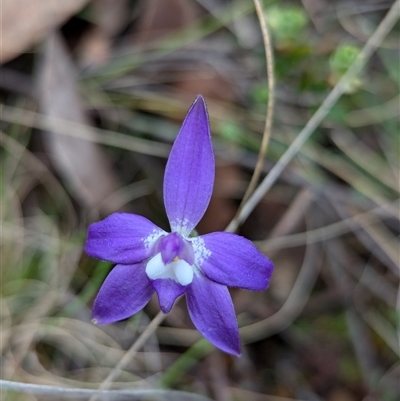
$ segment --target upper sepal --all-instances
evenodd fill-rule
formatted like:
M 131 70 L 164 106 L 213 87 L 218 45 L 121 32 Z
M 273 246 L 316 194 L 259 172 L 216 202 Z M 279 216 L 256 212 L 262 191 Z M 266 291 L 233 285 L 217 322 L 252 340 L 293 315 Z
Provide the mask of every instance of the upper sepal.
M 211 140 L 209 120 L 204 99 L 200 94 L 194 102 L 187 114 L 180 131 L 172 147 L 166 167 L 164 179 L 164 200 L 166 211 L 172 229 L 187 237 L 198 223 L 204 214 L 211 198 L 213 188 L 215 171 L 215 163 Z

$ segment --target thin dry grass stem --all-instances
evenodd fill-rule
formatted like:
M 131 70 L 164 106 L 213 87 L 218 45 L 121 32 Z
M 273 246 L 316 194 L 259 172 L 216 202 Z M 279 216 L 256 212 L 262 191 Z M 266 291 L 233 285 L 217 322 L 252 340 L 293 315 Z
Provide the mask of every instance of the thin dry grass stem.
M 201 339 L 201 335 L 197 330 L 193 329 L 188 329 L 172 327 L 159 327 L 157 331 L 157 336 L 160 342 L 160 343 L 164 344 L 182 346 L 189 347 L 193 345 Z
M 382 373 L 378 363 L 377 357 L 371 337 L 365 323 L 353 307 L 347 307 L 345 314 L 348 330 L 353 347 L 362 372 L 365 384 L 369 387 L 371 392 L 374 391 L 374 387 L 376 386 L 376 377 L 381 375 Z
M 0 380 L 0 387 L 1 391 L 7 390 L 11 390 L 28 394 L 34 394 L 38 396 L 51 396 L 53 400 L 86 399 L 91 396 L 97 396 L 104 400 L 133 401 L 139 401 L 147 398 L 160 401 L 212 401 L 204 396 L 183 391 L 169 390 L 145 389 L 117 390 L 97 390 L 78 388 L 70 388 L 55 386 L 33 384 L 4 380 Z
M 396 310 L 399 315 L 400 311 L 400 281 L 398 284 L 397 296 L 396 303 Z M 397 337 L 397 343 L 399 346 L 399 350 L 400 348 L 400 322 L 398 318 L 397 329 L 396 327 Z
M 361 220 L 354 222 L 353 229 L 354 234 L 365 247 L 371 251 L 371 254 L 375 256 L 397 276 L 400 276 L 399 261 L 397 252 L 398 248 L 396 249 L 393 248 L 391 242 L 393 240 L 397 241 L 397 238 L 395 237 L 385 229 L 385 234 L 386 240 L 380 238 L 372 228 L 380 224 L 380 220 L 375 220 L 375 224 L 372 225 L 364 220 L 368 217 L 366 216 L 361 218 Z M 347 210 L 340 204 L 333 202 L 331 204 L 339 216 L 344 219 L 348 218 Z M 399 220 L 399 211 L 398 206 L 394 207 L 389 204 L 380 205 L 382 209 L 390 213 L 394 213 L 393 209 L 397 210 L 396 217 Z
M 304 232 L 278 237 L 273 237 L 264 241 L 258 242 L 258 246 L 265 252 L 303 245 L 308 242 L 309 243 L 321 242 L 347 233 L 358 229 L 361 222 L 362 222 L 364 228 L 370 226 L 379 222 L 383 212 L 385 215 L 385 205 L 380 205 L 365 212 L 357 214 L 334 223 L 315 229 Z M 398 204 L 398 200 L 394 203 L 391 203 L 392 207 Z
M 274 71 L 274 62 L 272 44 L 264 13 L 261 4 L 259 0 L 254 0 L 254 4 L 261 28 L 265 51 L 266 59 L 268 83 L 268 92 L 269 90 L 268 102 L 265 125 L 260 149 L 255 169 L 251 179 L 238 210 L 234 219 L 237 219 L 243 207 L 253 192 L 258 182 L 263 166 L 265 157 L 268 147 L 272 127 L 274 107 L 275 100 L 274 93 L 275 82 Z
M 215 400 L 218 401 L 233 401 L 233 397 L 230 390 L 228 386 L 227 370 L 225 358 L 224 359 L 222 353 L 218 352 L 213 352 L 208 356 L 207 360 L 209 367 L 209 375 L 211 379 L 211 387 L 213 391 Z
M 133 137 L 113 131 L 100 129 L 69 121 L 48 116 L 38 113 L 13 107 L 2 105 L 0 108 L 0 120 L 21 125 L 32 127 L 43 130 L 52 130 L 53 133 L 63 135 L 74 137 L 123 149 L 154 156 L 166 157 L 169 153 L 170 146 L 154 141 Z
M 384 194 L 382 192 L 381 184 L 383 184 L 383 179 L 378 185 L 379 178 L 382 173 L 378 172 L 376 167 L 374 167 L 375 172 L 366 174 L 353 165 L 357 163 L 353 158 L 351 162 L 342 157 L 338 157 L 331 152 L 326 150 L 321 146 L 310 141 L 303 150 L 305 155 L 310 158 L 321 166 L 334 174 L 349 185 L 352 188 L 370 199 L 377 204 L 385 203 L 386 199 Z M 376 181 L 369 178 L 369 174 L 370 174 L 376 177 Z M 398 192 L 398 188 L 394 187 L 393 189 Z M 368 162 L 374 164 L 370 159 Z M 397 210 L 393 215 L 397 215 Z
M 26 237 L 34 243 L 29 243 L 28 246 L 47 252 L 50 254 L 56 254 L 61 249 L 59 248 L 73 246 L 73 243 L 56 237 L 49 234 L 42 233 L 32 229 L 25 227 L 20 224 L 15 224 L 4 221 L 0 222 L 0 227 L 2 231 L 3 238 L 9 240 L 16 240 L 22 237 Z M 36 240 L 40 239 L 40 241 Z
M 396 235 L 392 234 L 390 230 L 380 221 L 377 222 L 372 226 L 365 221 L 365 217 L 361 217 L 358 221 L 360 225 L 378 245 L 382 250 L 398 268 L 398 275 L 400 275 L 400 263 L 399 252 L 400 246 L 399 239 Z M 400 210 L 399 213 L 400 216 Z
M 348 86 L 366 64 L 368 60 L 394 26 L 399 17 L 399 12 L 400 0 L 397 0 L 392 6 L 373 34 L 369 39 L 354 62 L 342 77 L 301 131 L 296 138 L 274 166 L 248 200 L 237 217 L 235 217 L 225 230 L 229 232 L 235 231 L 240 224 L 246 219 L 265 195 L 310 136 L 320 124 L 338 100 L 345 92 Z
M 336 16 L 339 23 L 348 33 L 356 38 L 361 42 L 366 42 L 368 39 L 368 34 L 369 26 L 367 18 L 361 18 L 361 14 L 367 14 L 375 11 L 386 10 L 389 2 L 369 2 L 372 4 L 363 4 L 354 2 L 352 3 L 338 3 L 335 8 L 336 10 Z M 382 44 L 382 48 L 391 49 L 398 49 L 398 38 L 389 38 Z M 359 18 L 354 19 L 355 15 Z
M 313 191 L 309 188 L 306 188 L 299 191 L 299 193 L 290 205 L 278 222 L 271 231 L 270 237 L 273 239 L 276 237 L 281 237 L 291 232 L 300 222 L 311 205 L 315 195 Z
M 125 354 L 116 341 L 110 337 L 102 330 L 98 326 L 74 319 L 53 317 L 49 318 L 42 318 L 38 321 L 23 323 L 15 327 L 10 341 L 7 346 L 11 349 L 19 349 L 31 337 L 31 332 L 35 329 L 35 335 L 30 347 L 25 353 L 25 357 L 29 361 L 29 365 L 25 365 L 25 369 L 20 366 L 17 371 L 13 368 L 15 357 L 9 351 L 6 357 L 9 361 L 4 370 L 3 379 L 17 377 L 26 382 L 63 386 L 91 388 L 111 371 L 110 366 L 114 367 Z M 39 355 L 36 347 L 40 344 L 51 344 L 56 350 L 55 359 L 71 360 L 79 367 L 70 375 L 63 376 L 63 372 L 57 369 L 57 362 L 49 367 L 44 354 Z M 116 385 L 116 389 L 123 388 L 139 388 L 148 384 L 134 373 L 138 362 L 129 361 L 128 368 L 121 375 L 121 382 Z M 141 365 L 145 359 L 145 353 L 135 355 Z M 96 362 L 103 361 L 107 357 L 108 366 L 97 366 Z
M 114 210 L 119 210 L 126 206 L 130 202 L 141 197 L 148 195 L 152 193 L 152 189 L 150 185 L 147 180 L 143 180 L 122 187 L 104 199 L 96 205 L 96 207 L 89 211 L 88 209 L 87 220 L 94 221 L 99 218 L 99 214 L 98 210 L 105 204 L 112 204 Z
M 361 263 L 359 263 L 359 267 L 355 268 L 352 264 L 347 271 L 355 279 L 359 281 L 359 286 L 356 286 L 355 293 L 360 292 L 362 298 L 366 288 L 373 295 L 377 297 L 387 304 L 390 307 L 396 307 L 397 287 L 396 283 L 392 283 L 385 274 L 378 273 L 374 267 L 368 264 L 361 269 Z
M 363 127 L 384 122 L 384 121 L 398 117 L 400 113 L 399 106 L 400 100 L 400 96 L 395 96 L 394 98 L 384 103 L 378 105 L 363 109 L 350 111 L 346 116 L 345 120 L 347 127 Z
M 0 224 L 6 221 L 22 221 L 23 215 L 22 205 L 18 196 L 17 189 L 8 184 L 11 180 L 12 176 L 9 178 L 4 178 L 4 182 L 3 189 L 4 193 L 1 198 L 0 217 Z M 13 271 L 15 277 L 19 276 L 18 272 L 21 273 L 23 265 L 23 260 L 26 242 L 23 236 L 16 237 L 13 244 L 6 243 L 4 231 L 0 226 L 2 247 L 1 254 L 1 262 L 3 266 L 8 265 L 15 267 Z M 9 163 L 5 163 L 2 167 L 3 171 L 7 171 Z
M 13 138 L 11 139 L 18 143 L 18 148 L 14 149 L 14 152 L 9 152 L 12 158 L 3 158 L 2 162 L 3 162 L 7 165 L 4 169 L 4 181 L 7 183 L 11 182 L 12 178 L 14 177 L 17 170 L 21 162 L 23 162 L 22 158 L 24 155 L 26 149 L 25 145 Z M 16 137 L 22 136 L 24 141 L 26 142 L 29 140 L 31 133 L 29 127 L 19 127 L 19 135 Z M 2 145 L 4 140 L 6 140 L 7 135 L 3 131 L 0 134 Z
M 41 160 L 12 137 L 0 131 L 0 143 L 10 154 L 17 157 L 20 162 L 26 165 L 32 173 L 44 186 L 48 188 L 49 194 L 53 194 L 58 191 L 60 193 L 64 195 L 63 197 L 66 208 L 63 210 L 68 213 L 68 220 L 72 222 L 71 224 L 76 225 L 77 219 L 72 203 L 67 195 L 65 190 L 61 184 L 49 169 Z M 1 107 L 0 119 L 3 119 L 3 110 Z
M 138 351 L 145 343 L 154 332 L 164 319 L 166 315 L 160 311 L 147 326 L 142 333 L 133 344 L 127 351 L 119 362 L 109 374 L 99 387 L 99 390 L 105 390 L 109 388 L 112 382 L 119 374 L 124 367 L 128 364 L 131 359 L 133 359 Z M 94 395 L 89 401 L 94 401 L 98 398 Z
M 50 267 L 52 270 L 48 286 L 41 291 L 34 301 L 20 317 L 24 322 L 12 328 L 12 343 L 19 342 L 18 347 L 10 348 L 9 353 L 13 360 L 13 364 L 9 367 L 7 375 L 10 377 L 19 369 L 24 359 L 29 353 L 36 343 L 36 339 L 43 328 L 42 323 L 43 318 L 48 315 L 54 306 L 60 304 L 65 297 L 66 287 L 71 279 L 72 272 L 68 272 L 64 268 L 65 287 L 61 281 L 56 268 L 59 264 L 54 262 L 54 267 Z M 20 327 L 29 324 L 29 330 L 21 330 Z M 48 335 L 48 331 L 44 331 Z
M 276 313 L 269 317 L 258 322 L 241 327 L 240 332 L 242 339 L 244 343 L 250 343 L 258 341 L 281 331 L 289 326 L 302 311 L 310 295 L 313 288 L 322 264 L 322 253 L 320 245 L 307 243 L 304 259 L 296 280 L 290 292 L 289 296 L 283 305 Z
M 376 308 L 371 308 L 360 315 L 368 324 L 385 342 L 398 357 L 400 357 L 400 345 L 397 340 L 396 328 L 385 318 L 383 316 Z
M 237 396 L 239 400 L 265 401 L 307 401 L 304 399 L 297 399 L 272 395 L 263 394 L 252 391 L 239 388 L 231 388 L 232 393 L 236 396 Z
M 358 255 L 356 249 L 342 246 L 340 250 L 335 255 L 337 262 L 346 268 L 346 272 L 358 283 L 352 291 L 355 299 L 359 297 L 360 301 L 365 299 L 366 290 L 384 302 L 391 307 L 395 305 L 396 301 L 396 295 L 397 291 L 396 284 L 392 283 L 391 277 L 388 277 L 386 273 L 382 273 L 376 270 L 375 264 L 371 264 L 372 260 L 366 264 L 364 259 Z
M 394 191 L 400 193 L 399 181 L 394 172 L 387 163 L 368 147 L 362 140 L 358 139 L 356 135 L 350 130 L 341 129 L 339 130 L 332 130 L 330 137 L 335 144 L 349 159 L 378 180 Z
M 400 139 L 398 136 L 393 138 L 393 139 L 388 141 L 384 136 L 380 135 L 377 137 L 380 149 L 384 157 L 388 164 L 393 176 L 396 178 L 396 182 L 400 182 L 400 165 L 399 152 L 398 150 L 400 146 Z
M 14 347 L 22 347 L 32 332 L 34 333 L 31 345 L 24 355 L 29 355 L 29 352 L 37 352 L 34 347 L 38 344 L 51 344 L 59 350 L 62 350 L 63 357 L 66 355 L 78 365 L 83 361 L 94 364 L 96 360 L 96 354 L 92 351 L 96 348 L 87 343 L 87 337 L 83 336 L 83 331 L 79 332 L 69 330 L 63 327 L 57 326 L 54 319 L 50 325 L 51 320 L 41 319 L 36 322 L 29 322 L 18 325 L 15 329 L 12 343 Z M 41 358 L 37 358 L 37 362 L 46 358 L 43 354 Z M 30 371 L 36 371 L 31 362 Z M 62 378 L 71 381 L 76 385 L 76 380 Z M 44 371 L 40 379 L 44 379 Z M 55 375 L 50 371 L 49 373 L 54 377 Z M 84 334 L 90 336 L 90 332 Z M 57 376 L 57 383 L 59 381 Z
M 13 350 L 9 348 L 6 357 L 13 362 L 7 366 L 6 375 L 11 376 L 20 366 L 23 360 L 30 351 L 36 334 L 40 327 L 40 319 L 48 314 L 51 309 L 56 305 L 61 294 L 65 292 L 74 270 L 79 252 L 74 252 L 70 245 L 62 244 L 60 233 L 51 219 L 43 219 L 43 215 L 39 213 L 36 217 L 14 219 L 10 222 L 4 220 L 0 223 L 4 242 L 11 247 L 17 240 L 19 245 L 22 237 L 24 241 L 24 252 L 29 245 L 44 246 L 43 251 L 47 254 L 46 267 L 46 273 L 43 269 L 41 273 L 46 275 L 49 283 L 40 293 L 35 295 L 35 300 L 29 304 L 19 317 L 24 322 L 31 322 L 31 328 L 21 340 L 20 345 Z M 16 158 L 16 163 L 12 171 L 8 173 L 6 184 L 10 186 L 14 183 L 14 176 L 18 176 L 18 165 L 23 164 L 27 170 L 26 175 L 35 182 L 41 182 L 55 200 L 57 195 L 62 194 L 65 199 L 69 200 L 59 182 L 44 164 L 21 144 L 12 137 L 0 131 L 0 142 L 3 148 L 11 155 Z M 67 201 L 64 211 L 75 224 L 76 217 L 71 203 Z M 19 326 L 10 327 L 10 338 L 13 343 L 18 339 L 16 336 Z M 41 242 L 37 238 L 43 235 L 48 238 L 52 243 Z M 22 298 L 28 294 L 26 290 L 22 293 L 15 296 Z M 29 229 L 25 225 L 31 225 L 34 229 Z M 59 270 L 62 265 L 62 278 Z M 21 254 L 22 259 L 27 256 L 22 253 Z M 72 268 L 67 268 L 68 264 Z M 27 191 L 31 189 L 30 185 Z
M 350 339 L 351 339 L 355 353 L 361 368 L 365 384 L 371 389 L 374 387 L 377 370 L 377 361 L 373 346 L 368 332 L 362 319 L 361 319 L 354 306 L 354 300 L 351 291 L 346 297 L 342 298 L 343 307 L 345 308 L 345 315 Z M 331 240 L 324 245 L 327 253 L 327 261 L 336 285 L 339 289 L 345 286 L 353 287 L 341 264 L 337 255 L 344 252 L 344 247 L 339 240 Z M 345 260 L 343 255 L 340 259 Z
M 117 342 L 96 325 L 75 319 L 59 317 L 44 318 L 40 319 L 40 327 L 34 342 L 49 342 L 57 345 L 57 349 L 61 349 L 64 354 L 78 353 L 78 358 L 92 361 L 101 360 L 106 356 L 111 364 L 116 364 L 123 356 L 125 351 L 120 348 Z M 15 329 L 15 334 L 12 342 L 19 347 L 19 343 L 24 341 L 23 337 L 26 337 L 30 331 L 34 328 L 35 322 L 24 322 Z M 71 379 L 62 378 L 66 381 Z M 86 314 L 89 315 L 89 310 Z

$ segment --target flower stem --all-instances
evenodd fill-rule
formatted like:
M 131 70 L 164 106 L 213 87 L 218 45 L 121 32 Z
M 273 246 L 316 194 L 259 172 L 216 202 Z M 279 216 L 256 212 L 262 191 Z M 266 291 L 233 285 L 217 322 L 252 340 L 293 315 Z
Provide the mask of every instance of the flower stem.
M 153 319 L 138 338 L 126 352 L 119 362 L 100 385 L 98 390 L 105 390 L 109 388 L 111 384 L 121 371 L 127 364 L 131 359 L 133 359 L 138 351 L 145 343 L 154 332 L 164 319 L 166 315 L 160 311 Z M 97 398 L 96 394 L 88 401 L 95 401 Z

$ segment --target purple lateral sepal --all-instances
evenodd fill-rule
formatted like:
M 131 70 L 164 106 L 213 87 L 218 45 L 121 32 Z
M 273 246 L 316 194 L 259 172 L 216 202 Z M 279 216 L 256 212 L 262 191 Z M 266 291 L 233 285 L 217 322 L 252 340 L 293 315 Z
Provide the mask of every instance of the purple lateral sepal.
M 227 287 L 214 282 L 203 276 L 197 276 L 188 288 L 186 292 L 187 303 L 190 316 L 195 326 L 205 338 L 222 350 L 236 356 L 240 356 L 241 350 L 239 335 L 238 326 L 233 304 Z
M 166 167 L 164 179 L 164 201 L 167 214 L 172 230 L 180 233 L 184 236 L 188 236 L 195 227 L 205 213 L 211 197 L 214 182 L 215 166 L 209 123 L 205 102 L 202 96 L 198 96 L 188 112 L 181 129 L 173 145 Z
M 223 232 L 216 232 L 199 237 L 204 243 L 205 248 L 209 251 L 209 257 L 204 259 L 204 262 L 199 266 L 203 273 L 210 279 L 224 285 L 258 291 L 266 289 L 272 274 L 273 268 L 272 262 L 267 258 L 255 247 L 253 243 L 245 238 L 235 234 Z
M 118 264 L 133 264 L 142 262 L 150 256 L 151 247 L 146 244 L 146 239 L 163 235 L 168 234 L 144 217 L 138 215 L 125 213 L 114 213 L 101 221 L 90 225 L 85 248 L 85 252 L 89 255 L 96 258 Z
M 154 290 L 145 272 L 144 266 L 141 264 L 136 265 L 116 265 L 110 272 L 102 286 L 95 300 L 92 315 L 93 321 L 97 324 L 106 324 L 111 323 L 128 318 L 142 309 L 149 302 Z

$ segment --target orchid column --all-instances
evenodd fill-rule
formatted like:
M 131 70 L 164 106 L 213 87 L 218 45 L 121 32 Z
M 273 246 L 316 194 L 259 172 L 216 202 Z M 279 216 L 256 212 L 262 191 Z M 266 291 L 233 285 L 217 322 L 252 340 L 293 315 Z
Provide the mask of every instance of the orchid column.
M 93 319 L 95 323 L 105 324 L 128 318 L 142 309 L 148 302 L 153 293 L 157 293 L 160 309 L 168 314 L 178 296 L 185 295 L 190 316 L 197 329 L 214 345 L 226 352 L 239 356 L 241 352 L 238 326 L 232 301 L 227 286 L 259 291 L 267 288 L 274 266 L 249 240 L 232 233 L 218 232 L 194 237 L 190 235 L 207 209 L 213 190 L 215 166 L 209 123 L 205 102 L 202 96 L 198 96 L 189 110 L 173 146 L 167 163 L 164 180 L 164 202 L 172 233 L 166 232 L 142 216 L 124 213 L 115 213 L 103 220 L 90 226 L 85 250 L 90 255 L 116 264 L 102 286 L 93 306 Z

